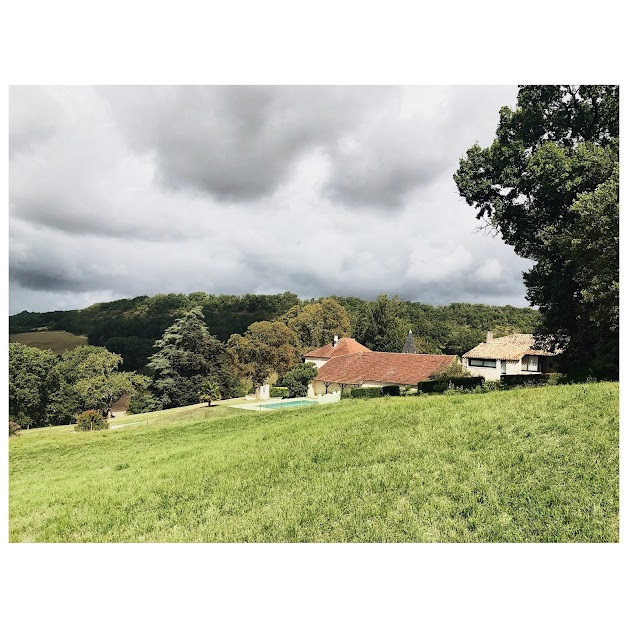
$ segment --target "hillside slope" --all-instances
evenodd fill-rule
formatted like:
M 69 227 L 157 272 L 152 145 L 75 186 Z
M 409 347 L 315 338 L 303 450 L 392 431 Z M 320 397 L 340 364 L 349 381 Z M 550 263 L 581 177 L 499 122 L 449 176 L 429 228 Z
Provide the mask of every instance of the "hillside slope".
M 349 400 L 329 406 L 263 413 L 237 411 L 226 407 L 183 409 L 120 419 L 135 425 L 99 433 L 74 433 L 69 427 L 33 430 L 10 441 L 10 541 L 291 542 L 396 542 L 618 541 L 618 384 L 602 383 L 516 390 L 475 395 Z

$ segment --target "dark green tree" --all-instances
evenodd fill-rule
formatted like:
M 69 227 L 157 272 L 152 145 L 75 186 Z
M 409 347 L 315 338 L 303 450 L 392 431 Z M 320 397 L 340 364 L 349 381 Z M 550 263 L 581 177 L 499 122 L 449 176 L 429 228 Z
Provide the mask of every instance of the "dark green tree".
M 538 305 L 542 316 L 539 334 L 548 338 L 550 346 L 565 349 L 562 367 L 567 374 L 589 373 L 612 377 L 618 377 L 618 326 L 613 318 L 600 327 L 601 310 L 616 312 L 618 307 L 618 290 L 598 291 L 583 266 L 586 258 L 579 243 L 584 237 L 588 251 L 596 251 L 613 265 L 606 274 L 595 274 L 613 282 L 617 276 L 616 256 L 618 225 L 617 183 L 615 178 L 619 156 L 619 90 L 617 86 L 524 86 L 519 89 L 516 109 L 502 108 L 496 138 L 491 146 L 483 149 L 477 144 L 469 149 L 454 177 L 460 193 L 477 212 L 487 229 L 494 229 L 520 255 L 534 261 L 534 267 L 523 276 L 531 305 Z M 604 225 L 591 226 L 592 215 L 604 220 Z
M 50 396 L 56 387 L 54 373 L 57 357 L 49 350 L 43 350 L 18 343 L 9 343 L 9 420 L 13 421 L 22 427 L 47 425 L 47 408 Z
M 150 389 L 164 408 L 174 407 L 198 403 L 199 391 L 204 380 L 208 377 L 215 378 L 221 385 L 225 379 L 225 366 L 220 359 L 225 347 L 216 337 L 211 335 L 204 321 L 204 317 L 200 307 L 196 307 L 187 312 L 166 329 L 161 339 L 154 343 L 157 351 L 151 358 L 147 366 L 154 372 Z
M 367 303 L 363 311 L 363 315 L 357 324 L 355 332 L 356 340 L 374 351 L 400 353 L 411 326 L 406 317 L 404 303 L 400 301 L 398 295 L 389 300 L 387 295 L 379 295 L 376 300 Z M 420 345 L 420 338 L 415 337 L 415 344 Z
M 310 362 L 306 362 L 297 365 L 283 376 L 281 383 L 288 388 L 289 397 L 302 397 L 307 395 L 308 390 L 308 386 L 312 380 L 316 377 L 318 370 L 316 366 Z

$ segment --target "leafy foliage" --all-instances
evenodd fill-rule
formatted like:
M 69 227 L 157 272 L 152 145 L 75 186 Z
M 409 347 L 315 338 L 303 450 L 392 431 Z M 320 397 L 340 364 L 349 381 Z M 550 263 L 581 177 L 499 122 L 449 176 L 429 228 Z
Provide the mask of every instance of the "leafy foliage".
M 280 398 L 287 397 L 289 393 L 287 386 L 274 386 L 276 387 L 271 387 L 269 393 L 271 397 Z
M 400 352 L 403 346 L 411 324 L 405 318 L 405 310 L 402 303 L 397 296 L 390 299 L 385 295 L 379 295 L 375 301 L 368 303 L 364 311 L 364 315 L 356 326 L 357 341 L 362 342 L 373 351 Z M 417 344 L 417 337 L 414 344 Z
M 439 380 L 451 378 L 468 378 L 473 376 L 467 369 L 463 367 L 461 363 L 455 360 L 449 365 L 438 369 L 427 378 L 430 380 Z
M 208 406 L 211 406 L 211 402 L 220 400 L 221 398 L 220 388 L 218 383 L 212 380 L 207 380 L 202 383 L 200 390 L 199 399 L 202 402 L 207 402 Z
M 94 410 L 87 410 L 76 417 L 75 431 L 97 431 L 107 429 L 110 427 L 106 417 L 100 411 Z
M 351 324 L 346 310 L 338 301 L 332 298 L 326 298 L 319 301 L 302 306 L 295 306 L 279 319 L 295 332 L 304 351 L 323 346 L 332 340 L 335 335 L 342 337 L 351 335 Z
M 309 383 L 317 376 L 318 368 L 310 362 L 306 362 L 297 365 L 283 376 L 282 381 L 283 386 L 288 387 L 288 397 L 303 397 L 307 395 Z
M 461 195 L 477 210 L 477 218 L 501 234 L 505 242 L 513 246 L 518 254 L 534 261 L 536 265 L 523 276 L 530 302 L 539 306 L 543 321 L 537 331 L 550 336 L 550 347 L 566 348 L 561 369 L 574 373 L 583 369 L 613 377 L 618 377 L 618 268 L 618 223 L 619 91 L 617 86 L 525 86 L 520 89 L 516 109 L 502 108 L 495 141 L 485 150 L 476 144 L 467 151 L 454 178 Z M 600 265 L 594 258 L 597 251 L 600 256 Z
M 300 353 L 300 344 L 296 333 L 281 321 L 268 322 L 264 321 L 251 324 L 244 335 L 233 334 L 227 344 L 227 351 L 237 369 L 242 376 L 250 378 L 255 385 L 262 385 L 273 372 L 277 373 L 280 377 L 299 361 Z
M 51 391 L 54 385 L 56 357 L 50 350 L 42 350 L 34 347 L 30 347 L 17 343 L 9 343 L 9 419 L 22 427 L 42 425 L 47 423 L 46 409 Z
M 14 421 L 9 421 L 9 437 L 15 436 L 19 436 L 19 433 L 21 429 L 20 425 Z

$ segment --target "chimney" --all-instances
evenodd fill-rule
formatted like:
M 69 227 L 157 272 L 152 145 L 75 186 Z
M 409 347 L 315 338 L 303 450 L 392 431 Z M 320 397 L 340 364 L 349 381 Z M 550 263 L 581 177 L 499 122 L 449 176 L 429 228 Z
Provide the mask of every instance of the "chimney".
M 339 339 L 337 335 L 334 335 L 333 343 L 333 347 L 335 347 L 338 343 Z
M 493 340 L 493 332 L 488 330 L 486 338 L 486 343 L 488 344 L 492 342 Z

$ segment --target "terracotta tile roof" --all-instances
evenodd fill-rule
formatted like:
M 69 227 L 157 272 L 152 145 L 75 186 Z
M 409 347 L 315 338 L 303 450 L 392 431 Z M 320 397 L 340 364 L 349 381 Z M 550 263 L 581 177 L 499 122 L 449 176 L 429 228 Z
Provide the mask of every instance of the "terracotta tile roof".
M 316 380 L 326 382 L 350 384 L 359 384 L 369 381 L 405 385 L 415 385 L 420 381 L 426 380 L 435 371 L 450 364 L 456 357 L 451 355 L 407 354 L 369 351 L 331 358 L 319 368 Z
M 332 343 L 306 353 L 303 357 L 309 357 L 328 358 L 346 355 L 354 353 L 365 352 L 370 352 L 371 350 L 362 345 L 352 338 L 340 338 L 335 348 Z
M 557 354 L 551 352 L 539 350 L 531 349 L 534 343 L 534 338 L 532 334 L 515 334 L 494 339 L 489 343 L 483 342 L 466 353 L 461 357 L 470 358 L 501 359 L 508 360 L 519 360 L 525 355 L 553 356 Z

